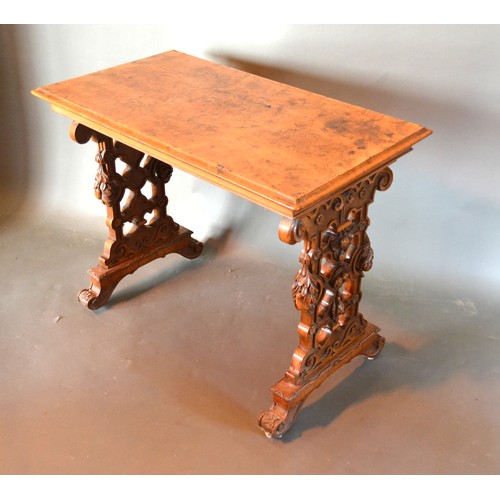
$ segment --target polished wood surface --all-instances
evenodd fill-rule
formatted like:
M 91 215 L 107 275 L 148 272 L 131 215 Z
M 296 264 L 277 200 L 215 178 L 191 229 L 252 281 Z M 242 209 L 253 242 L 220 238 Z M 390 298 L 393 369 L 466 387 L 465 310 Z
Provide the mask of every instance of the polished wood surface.
M 408 151 L 411 146 L 431 133 L 422 126 L 282 84 L 178 52 L 170 51 L 162 54 L 36 89 L 35 95 L 50 102 L 55 110 L 96 131 L 121 141 L 153 157 L 180 168 L 288 217 L 299 215 L 336 191 L 343 189 L 360 176 L 375 170 L 378 166 Z
M 284 377 L 271 388 L 273 399 L 271 407 L 259 416 L 259 425 L 269 437 L 280 438 L 289 429 L 310 393 L 326 380 L 330 374 L 359 355 L 372 359 L 381 352 L 385 341 L 376 326 L 368 322 L 359 311 L 362 276 L 371 268 L 374 254 L 366 231 L 369 225 L 368 208 L 377 193 L 390 187 L 393 175 L 389 165 L 432 132 L 424 127 L 311 93 L 173 51 L 37 89 L 32 93 L 50 102 L 54 109 L 75 120 L 70 135 L 80 145 L 91 139 L 97 143 L 95 194 L 106 207 L 109 233 L 99 265 L 90 270 L 91 286 L 79 293 L 79 300 L 91 310 L 103 306 L 121 279 L 152 260 L 174 252 L 193 259 L 201 253 L 203 245 L 191 237 L 191 232 L 173 221 L 166 211 L 168 201 L 164 187 L 176 166 L 283 215 L 279 230 L 279 238 L 288 245 L 303 242 L 299 268 L 292 286 L 293 303 L 300 312 L 298 343 Z M 149 196 L 144 191 L 145 185 L 151 187 Z M 126 165 L 122 171 L 117 168 L 120 162 Z

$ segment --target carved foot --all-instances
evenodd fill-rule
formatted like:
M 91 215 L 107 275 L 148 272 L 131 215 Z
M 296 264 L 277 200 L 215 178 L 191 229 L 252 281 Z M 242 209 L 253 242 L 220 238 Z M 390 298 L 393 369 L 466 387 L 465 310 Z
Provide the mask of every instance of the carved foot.
M 178 251 L 179 254 L 188 259 L 193 259 L 199 256 L 203 250 L 204 244 L 191 237 L 190 244 L 183 248 Z
M 78 295 L 78 299 L 82 305 L 86 307 L 90 310 L 96 310 L 106 303 L 112 293 L 106 294 L 106 297 L 102 296 L 98 293 L 95 292 L 91 289 L 82 289 Z
M 360 354 L 370 360 L 377 358 L 380 354 L 385 344 L 385 338 L 378 334 L 376 336 L 372 343 Z
M 96 310 L 103 306 L 109 299 L 112 293 L 116 287 L 117 283 L 104 289 L 101 286 L 95 287 L 92 284 L 89 289 L 84 289 L 80 291 L 78 295 L 78 299 L 82 305 L 86 307 L 90 310 Z
M 270 410 L 262 412 L 259 418 L 259 425 L 264 431 L 267 437 L 271 438 L 280 439 L 293 423 L 303 403 L 303 401 L 293 408 L 286 409 L 277 404 L 273 404 Z
M 120 280 L 129 273 L 121 266 L 116 266 L 116 268 L 109 269 L 101 265 L 99 265 L 87 271 L 91 282 L 89 288 L 81 290 L 78 295 L 78 299 L 82 305 L 91 310 L 96 310 L 106 304 Z

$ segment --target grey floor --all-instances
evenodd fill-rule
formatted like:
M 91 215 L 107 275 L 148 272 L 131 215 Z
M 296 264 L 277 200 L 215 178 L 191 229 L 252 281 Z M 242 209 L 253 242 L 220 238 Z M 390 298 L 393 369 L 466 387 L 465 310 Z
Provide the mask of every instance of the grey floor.
M 76 300 L 77 291 L 88 284 L 85 269 L 93 265 L 102 248 L 101 233 L 79 223 L 60 221 L 21 220 L 0 225 L 1 284 L 0 331 L 0 474 L 498 474 L 500 470 L 500 342 L 500 299 L 498 290 L 485 284 L 480 287 L 398 281 L 374 270 L 365 277 L 362 311 L 367 319 L 381 327 L 388 342 L 381 356 L 373 362 L 357 359 L 336 373 L 311 396 L 292 429 L 281 441 L 268 440 L 257 426 L 257 415 L 271 403 L 270 386 L 282 377 L 296 344 L 297 312 L 293 309 L 289 290 L 297 266 L 233 248 L 222 252 L 210 243 L 204 256 L 193 262 L 171 255 L 142 269 L 122 282 L 108 306 L 96 313 L 84 309 Z

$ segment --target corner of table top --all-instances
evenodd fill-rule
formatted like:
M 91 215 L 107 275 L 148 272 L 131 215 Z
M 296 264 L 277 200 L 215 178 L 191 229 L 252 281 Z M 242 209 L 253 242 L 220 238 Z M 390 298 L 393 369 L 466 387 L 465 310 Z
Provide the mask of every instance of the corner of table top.
M 295 219 L 300 217 L 307 213 L 331 198 L 336 196 L 345 190 L 351 185 L 362 178 L 370 175 L 377 171 L 387 167 L 395 162 L 400 158 L 413 150 L 413 146 L 433 133 L 432 129 L 421 126 L 418 130 L 404 140 L 378 155 L 371 158 L 338 177 L 332 182 L 327 183 L 311 193 L 296 193 L 293 197 L 289 197 L 283 205 L 284 210 L 280 212 L 285 218 Z

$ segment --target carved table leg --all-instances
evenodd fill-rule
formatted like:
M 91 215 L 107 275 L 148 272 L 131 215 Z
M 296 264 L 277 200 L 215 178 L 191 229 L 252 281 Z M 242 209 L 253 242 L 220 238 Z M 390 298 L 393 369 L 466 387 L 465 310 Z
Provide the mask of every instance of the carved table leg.
M 309 394 L 315 389 L 333 372 L 360 354 L 372 360 L 381 352 L 385 339 L 378 334 L 379 328 L 366 321 L 358 311 L 361 295 L 360 284 L 363 274 L 372 267 L 373 253 L 366 231 L 369 224 L 367 213 L 368 205 L 373 202 L 375 191 L 388 189 L 392 181 L 392 171 L 386 166 L 335 197 L 295 219 L 282 219 L 279 230 L 280 239 L 291 245 L 303 239 L 304 245 L 300 258 L 301 267 L 296 276 L 292 289 L 295 306 L 301 313 L 298 329 L 299 344 L 293 355 L 291 364 L 283 379 L 271 388 L 273 395 L 273 403 L 270 409 L 261 414 L 259 424 L 269 437 L 279 438 L 289 429 Z
M 81 291 L 78 296 L 81 303 L 93 311 L 104 305 L 121 279 L 151 261 L 171 253 L 178 253 L 189 259 L 197 258 L 204 245 L 191 237 L 192 232 L 178 225 L 167 213 L 166 209 L 168 201 L 164 186 L 170 179 L 173 170 L 171 166 L 77 123 L 73 123 L 70 132 L 71 138 L 81 145 L 92 139 L 98 144 L 97 162 L 98 166 L 94 187 L 95 195 L 107 208 L 107 225 L 109 229 L 109 236 L 105 243 L 103 254 L 99 259 L 100 263 L 88 271 L 91 283 L 89 288 Z M 117 173 L 117 160 L 121 160 L 125 165 L 123 172 Z M 141 191 L 149 183 L 151 197 L 147 196 Z M 146 214 L 152 214 L 148 222 Z

